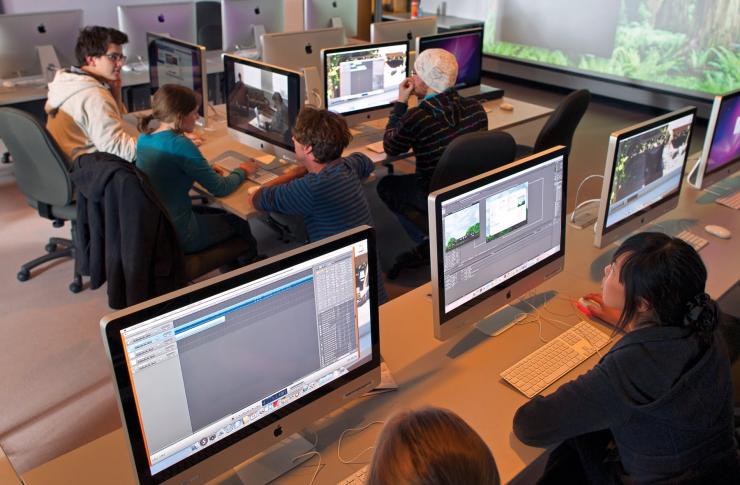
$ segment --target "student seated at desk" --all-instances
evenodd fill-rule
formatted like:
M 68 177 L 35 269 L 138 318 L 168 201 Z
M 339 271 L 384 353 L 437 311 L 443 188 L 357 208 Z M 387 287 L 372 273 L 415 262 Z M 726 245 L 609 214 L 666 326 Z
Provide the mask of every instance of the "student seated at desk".
M 586 295 L 601 306 L 592 313 L 626 332 L 593 369 L 546 397 L 537 396 L 518 410 L 514 418 L 514 433 L 526 444 L 545 447 L 562 442 L 551 454 L 541 483 L 689 483 L 740 484 L 740 457 L 733 427 L 733 402 L 728 355 L 717 329 L 718 315 L 716 305 L 705 292 L 707 271 L 697 252 L 682 240 L 659 233 L 641 233 L 628 238 L 617 250 L 602 279 L 602 294 Z
M 498 485 L 500 481 L 496 463 L 490 450 L 480 437 L 464 420 L 454 413 L 444 409 L 428 407 L 397 414 L 387 422 L 378 439 L 368 473 L 368 485 L 394 484 L 403 485 L 419 484 L 432 485 Z
M 152 113 L 141 120 L 140 129 L 143 133 L 139 138 L 137 150 L 137 166 L 146 174 L 168 212 L 176 229 L 182 248 L 186 254 L 198 252 L 236 235 L 240 236 L 250 244 L 251 251 L 243 257 L 245 263 L 251 261 L 257 254 L 257 246 L 247 221 L 218 209 L 192 205 L 189 195 L 193 183 L 197 182 L 216 197 L 225 196 L 233 192 L 255 168 L 245 163 L 227 175 L 217 167 L 212 168 L 195 145 L 185 134 L 193 131 L 198 117 L 198 107 L 201 101 L 197 93 L 188 88 L 172 84 L 165 84 L 154 94 L 152 102 Z M 159 120 L 159 127 L 155 130 L 148 126 L 154 120 Z
M 363 153 L 354 153 L 342 158 L 342 153 L 352 139 L 346 121 L 339 115 L 329 111 L 306 107 L 299 112 L 293 131 L 296 158 L 300 165 L 292 170 L 262 185 L 253 195 L 253 204 L 256 209 L 263 211 L 303 216 L 309 240 L 313 242 L 364 224 L 373 225 L 369 204 L 364 195 L 361 182 L 374 172 L 373 162 Z M 387 299 L 381 278 L 379 281 L 380 303 Z
M 53 81 L 48 85 L 48 96 L 45 110 L 48 115 L 47 128 L 53 137 L 71 160 L 75 160 L 79 155 L 96 152 L 104 152 L 114 154 L 127 161 L 133 161 L 136 153 L 136 140 L 125 131 L 122 116 L 125 111 L 121 95 L 121 69 L 126 59 L 122 52 L 122 45 L 128 42 L 127 35 L 113 28 L 95 26 L 82 29 L 78 36 L 75 51 L 79 66 L 57 71 Z
M 457 79 L 458 65 L 454 55 L 442 49 L 431 48 L 424 51 L 417 56 L 414 66 L 414 74 L 400 84 L 398 101 L 394 105 L 385 131 L 383 143 L 384 151 L 389 155 L 398 155 L 412 150 L 416 160 L 415 174 L 385 176 L 377 185 L 377 192 L 380 198 L 397 217 L 412 240 L 419 246 L 413 251 L 399 256 L 398 262 L 417 260 L 421 264 L 429 261 L 427 231 L 420 230 L 411 220 L 412 214 L 427 214 L 427 197 L 432 176 L 445 148 L 457 137 L 464 134 L 488 129 L 487 114 L 478 100 L 461 97 L 454 88 Z M 411 94 L 415 94 L 420 101 L 417 107 L 408 109 L 407 103 Z

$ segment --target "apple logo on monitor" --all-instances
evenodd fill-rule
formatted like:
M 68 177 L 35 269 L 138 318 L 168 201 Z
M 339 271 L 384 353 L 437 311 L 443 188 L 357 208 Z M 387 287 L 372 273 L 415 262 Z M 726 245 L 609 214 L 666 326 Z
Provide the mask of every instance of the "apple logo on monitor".
M 164 14 L 159 14 L 157 18 L 159 23 L 163 23 L 165 22 L 165 18 Z
M 258 5 L 257 7 L 255 7 L 254 11 L 255 15 L 260 15 L 260 9 Z
M 337 3 L 335 0 L 333 3 L 332 1 L 332 6 L 333 8 L 337 8 Z
M 410 31 L 408 31 L 406 35 L 407 39 L 408 40 L 412 40 L 413 36 L 412 37 L 412 32 Z
M 43 34 L 47 33 L 46 32 L 46 28 L 44 24 L 42 23 L 37 26 L 37 29 L 38 33 Z
M 306 54 L 312 54 L 312 47 L 310 43 L 308 43 L 307 45 L 306 43 L 305 50 Z

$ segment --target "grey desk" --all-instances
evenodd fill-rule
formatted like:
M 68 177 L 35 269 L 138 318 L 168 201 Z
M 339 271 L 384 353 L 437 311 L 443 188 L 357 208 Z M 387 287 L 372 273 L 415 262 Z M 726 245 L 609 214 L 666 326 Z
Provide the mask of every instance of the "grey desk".
M 476 19 L 470 19 L 452 16 L 442 15 L 436 15 L 432 13 L 423 13 L 418 17 L 428 17 L 437 16 L 437 27 L 440 32 L 452 31 L 484 26 L 484 22 Z M 404 12 L 402 13 L 384 13 L 382 18 L 385 20 L 407 20 L 411 18 L 410 12 Z
M 488 338 L 474 330 L 464 331 L 442 344 L 432 338 L 430 287 L 425 285 L 382 306 L 380 310 L 381 346 L 383 356 L 400 387 L 398 391 L 362 399 L 312 425 L 310 429 L 318 433 L 323 466 L 317 483 L 335 483 L 362 465 L 342 465 L 336 458 L 338 437 L 342 430 L 378 420 L 384 420 L 400 409 L 429 405 L 448 407 L 459 414 L 483 437 L 495 456 L 503 482 L 531 483 L 532 478 L 525 475 L 545 457 L 545 450 L 524 445 L 512 433 L 513 414 L 527 399 L 502 381 L 498 373 L 541 345 L 536 324 L 517 325 L 497 337 Z M 708 292 L 716 298 L 735 284 L 740 273 L 740 260 L 730 256 L 740 253 L 740 219 L 735 211 L 713 203 L 713 197 L 688 188 L 683 194 L 678 208 L 657 221 L 670 232 L 672 225 L 692 226 L 693 231 L 708 223 L 721 223 L 734 232 L 733 239 L 722 240 L 709 236 L 710 242 L 700 253 L 709 270 Z M 86 483 L 133 483 L 123 432 L 119 429 L 26 473 L 23 477 L 27 485 L 41 485 L 63 482 Z M 615 246 L 599 249 L 593 248 L 593 234 L 587 230 L 578 230 L 568 227 L 566 235 L 566 265 L 564 271 L 538 288 L 538 292 L 555 291 L 558 295 L 541 310 L 542 315 L 573 324 L 581 318 L 574 310 L 568 298 L 598 290 L 602 265 L 607 262 Z M 353 456 L 372 444 L 381 427 L 375 426 L 363 432 L 348 436 L 343 441 L 342 456 Z M 309 481 L 316 463 L 315 459 L 280 478 L 276 483 L 304 484 Z M 597 362 L 598 356 L 593 356 L 547 389 L 544 394 L 552 393 L 560 385 L 587 371 Z M 542 327 L 543 338 L 550 339 L 566 328 L 544 320 Z

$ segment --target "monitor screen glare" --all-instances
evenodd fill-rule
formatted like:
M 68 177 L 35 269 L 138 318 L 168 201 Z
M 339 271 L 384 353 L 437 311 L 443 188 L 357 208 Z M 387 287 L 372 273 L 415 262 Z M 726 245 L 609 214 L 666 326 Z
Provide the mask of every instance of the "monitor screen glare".
M 187 87 L 202 95 L 207 94 L 203 92 L 203 79 L 202 50 L 197 46 L 162 37 L 156 37 L 148 34 L 148 54 L 150 69 L 150 79 L 153 94 L 161 86 L 168 84 L 175 84 Z M 204 115 L 204 106 L 208 100 L 204 98 L 199 108 L 200 116 Z
M 481 81 L 482 49 L 482 37 L 483 33 L 482 29 L 473 29 L 475 30 L 452 34 L 442 34 L 437 36 L 425 37 L 419 38 L 418 51 L 419 53 L 431 48 L 436 48 L 443 49 L 451 53 L 455 56 L 458 66 L 458 74 L 455 87 L 459 89 L 480 85 Z
M 282 70 L 256 62 L 234 62 L 229 60 L 226 64 L 225 74 L 227 78 L 227 116 L 228 126 L 241 132 L 249 134 L 287 149 L 292 149 L 291 131 L 300 108 L 300 79 L 297 73 L 289 74 Z
M 389 106 L 397 99 L 399 85 L 407 77 L 408 49 L 407 42 L 356 48 L 325 51 L 326 104 L 328 109 L 335 112 L 345 114 L 382 107 Z
M 289 406 L 295 407 L 316 391 L 372 360 L 371 301 L 365 296 L 369 291 L 368 240 L 360 240 L 255 280 L 174 309 L 119 331 L 122 342 L 151 474 L 156 475 L 247 427 L 258 430 L 266 417 Z
M 705 173 L 708 174 L 714 172 L 739 159 L 740 159 L 740 91 L 736 95 L 723 99 L 715 125 L 714 132 L 707 160 Z
M 687 154 L 694 114 L 687 115 L 648 130 L 620 140 L 616 150 L 611 187 L 609 195 L 605 229 L 614 225 L 678 192 L 680 188 L 682 174 Z
M 465 309 L 465 303 L 520 276 L 561 251 L 562 237 L 564 155 L 560 155 L 495 181 L 462 193 L 441 203 L 443 245 L 442 249 L 443 296 L 443 320 Z

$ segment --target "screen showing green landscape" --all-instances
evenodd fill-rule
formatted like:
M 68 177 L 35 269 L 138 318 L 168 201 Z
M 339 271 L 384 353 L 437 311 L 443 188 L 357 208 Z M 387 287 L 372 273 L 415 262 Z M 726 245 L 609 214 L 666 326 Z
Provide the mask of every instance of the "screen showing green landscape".
M 680 92 L 685 91 L 714 95 L 740 89 L 740 0 L 488 0 L 490 4 L 485 22 L 484 54 L 601 76 Z

